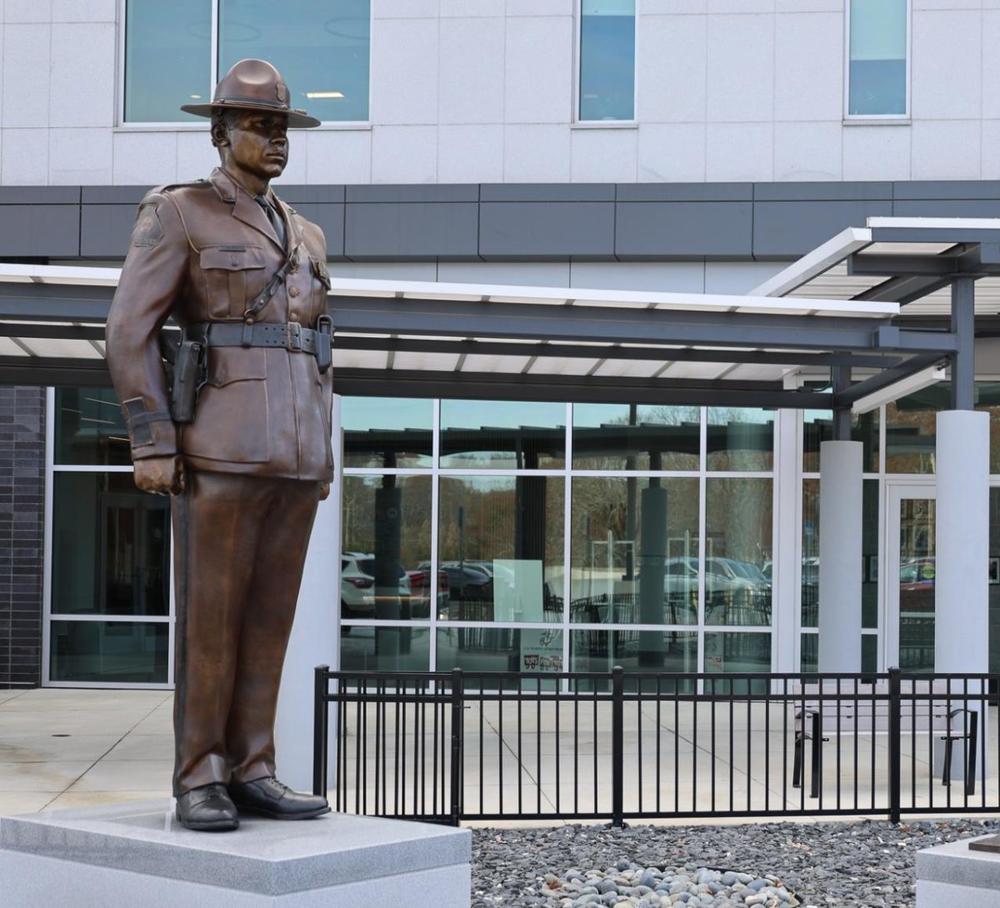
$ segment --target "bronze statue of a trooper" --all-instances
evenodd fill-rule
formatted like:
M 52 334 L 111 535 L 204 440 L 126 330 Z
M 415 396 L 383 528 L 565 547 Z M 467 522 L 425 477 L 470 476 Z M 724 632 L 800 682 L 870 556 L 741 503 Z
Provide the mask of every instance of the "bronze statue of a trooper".
M 327 496 L 332 477 L 330 323 L 326 307 L 329 281 L 323 232 L 280 200 L 268 185 L 288 164 L 288 128 L 317 126 L 319 121 L 290 106 L 288 89 L 277 70 L 264 60 L 242 60 L 223 77 L 210 104 L 184 105 L 184 110 L 211 118 L 211 139 L 222 160 L 207 180 L 155 188 L 142 201 L 107 325 L 107 358 L 129 430 L 136 486 L 151 493 L 171 494 L 175 545 L 176 661 L 174 791 L 179 822 L 191 829 L 217 831 L 236 829 L 243 810 L 279 819 L 309 819 L 330 811 L 325 798 L 293 792 L 276 779 L 273 728 L 282 667 L 317 502 Z M 181 329 L 181 341 L 166 371 L 160 344 L 161 328 L 170 316 Z

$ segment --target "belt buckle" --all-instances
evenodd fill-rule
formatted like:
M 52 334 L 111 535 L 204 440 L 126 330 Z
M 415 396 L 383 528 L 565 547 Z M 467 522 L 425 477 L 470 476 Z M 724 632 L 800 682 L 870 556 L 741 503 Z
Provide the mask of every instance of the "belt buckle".
M 295 322 L 288 322 L 286 325 L 286 346 L 289 351 L 296 352 L 302 350 L 302 327 L 301 323 Z

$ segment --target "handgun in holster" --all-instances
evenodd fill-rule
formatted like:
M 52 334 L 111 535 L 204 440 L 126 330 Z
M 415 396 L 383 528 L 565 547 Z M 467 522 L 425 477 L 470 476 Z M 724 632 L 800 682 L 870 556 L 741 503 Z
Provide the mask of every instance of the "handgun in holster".
M 182 424 L 191 423 L 194 417 L 198 392 L 204 383 L 206 371 L 206 346 L 203 340 L 182 335 L 175 339 L 161 339 L 161 350 L 164 357 L 167 378 L 170 386 L 170 411 L 173 422 Z

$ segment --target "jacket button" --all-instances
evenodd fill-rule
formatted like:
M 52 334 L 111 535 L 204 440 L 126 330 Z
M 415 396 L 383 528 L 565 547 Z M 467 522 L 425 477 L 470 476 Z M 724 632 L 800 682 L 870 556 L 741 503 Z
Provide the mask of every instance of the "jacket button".
M 289 317 L 289 321 L 293 322 L 297 322 L 299 321 L 299 317 L 298 315 L 293 313 Z
M 298 296 L 300 292 L 298 287 L 294 286 L 289 289 L 289 295 L 294 298 Z

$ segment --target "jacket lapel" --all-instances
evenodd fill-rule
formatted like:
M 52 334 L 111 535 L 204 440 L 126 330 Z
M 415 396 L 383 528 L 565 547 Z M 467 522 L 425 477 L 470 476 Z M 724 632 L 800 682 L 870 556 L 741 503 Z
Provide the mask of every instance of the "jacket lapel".
M 233 216 L 265 236 L 283 253 L 285 253 L 272 226 L 261 206 L 224 171 L 219 167 L 212 172 L 211 180 L 221 198 L 233 204 Z
M 289 239 L 289 251 L 291 252 L 298 248 L 302 241 L 301 233 L 291 208 L 271 191 L 271 200 L 277 207 L 284 220 Z

